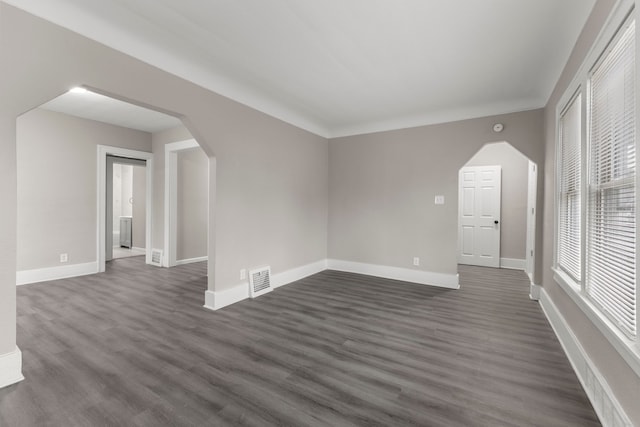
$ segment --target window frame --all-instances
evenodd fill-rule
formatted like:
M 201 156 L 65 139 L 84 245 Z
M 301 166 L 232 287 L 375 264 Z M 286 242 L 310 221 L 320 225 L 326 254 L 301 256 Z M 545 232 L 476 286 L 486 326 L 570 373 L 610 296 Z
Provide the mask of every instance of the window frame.
M 583 237 L 585 224 L 583 211 L 584 191 L 585 187 L 583 178 L 585 167 L 584 145 L 586 128 L 585 123 L 585 100 L 586 94 L 581 84 L 559 111 L 557 121 L 558 132 L 557 132 L 556 155 L 556 205 L 555 214 L 556 218 L 555 223 L 554 267 L 565 275 L 577 290 L 581 288 L 584 275 L 584 264 L 583 262 L 585 246 Z M 563 128 L 562 123 L 565 116 L 578 100 L 580 109 L 580 125 L 579 136 L 580 142 L 579 152 L 580 173 L 579 180 L 580 216 L 579 235 L 580 242 L 579 265 L 579 278 L 575 277 L 565 268 L 559 263 L 560 251 L 560 236 L 561 232 L 560 217 L 560 210 L 562 207 L 564 170 L 563 172 L 562 168 L 564 164 L 563 147 Z
M 554 223 L 554 237 L 552 270 L 555 281 L 576 304 L 587 317 L 607 339 L 633 370 L 640 376 L 640 316 L 636 316 L 636 328 L 639 332 L 634 339 L 630 339 L 591 299 L 586 290 L 587 203 L 589 196 L 590 153 L 589 140 L 589 115 L 588 106 L 591 93 L 589 85 L 591 73 L 609 52 L 630 22 L 637 18 L 634 8 L 635 2 L 631 0 L 620 0 L 617 4 L 578 71 L 556 104 L 555 121 L 555 132 Z M 581 281 L 576 281 L 558 265 L 558 257 L 561 171 L 560 143 L 561 117 L 580 93 L 582 98 L 580 131 L 581 137 L 581 231 L 581 262 Z M 638 116 L 640 112 L 640 73 L 636 72 L 636 132 L 635 149 L 637 155 L 640 139 Z M 640 269 L 640 214 L 636 205 L 636 249 L 635 253 L 636 264 Z M 640 173 L 636 169 L 635 180 L 635 194 L 636 204 L 640 199 Z M 640 298 L 636 297 L 636 313 L 640 313 Z M 636 21 L 636 46 L 639 37 Z M 636 283 L 636 295 L 640 296 L 639 288 Z M 636 62 L 639 59 L 637 53 L 640 49 L 636 48 Z

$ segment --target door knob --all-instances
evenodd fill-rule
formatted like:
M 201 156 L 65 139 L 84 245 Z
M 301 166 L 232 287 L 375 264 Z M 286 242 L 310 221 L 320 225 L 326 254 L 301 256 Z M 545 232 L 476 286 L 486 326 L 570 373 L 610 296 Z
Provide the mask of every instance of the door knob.
M 494 224 L 499 224 L 499 221 L 498 220 L 494 220 Z

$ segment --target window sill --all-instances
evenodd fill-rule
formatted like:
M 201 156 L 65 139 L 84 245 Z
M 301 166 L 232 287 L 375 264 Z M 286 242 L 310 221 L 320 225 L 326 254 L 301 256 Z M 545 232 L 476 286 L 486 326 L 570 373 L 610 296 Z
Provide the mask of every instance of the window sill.
M 637 341 L 633 341 L 628 338 L 605 316 L 600 311 L 586 296 L 579 285 L 563 272 L 557 268 L 552 268 L 555 282 L 557 283 L 607 339 L 616 350 L 638 376 L 640 376 L 640 346 Z

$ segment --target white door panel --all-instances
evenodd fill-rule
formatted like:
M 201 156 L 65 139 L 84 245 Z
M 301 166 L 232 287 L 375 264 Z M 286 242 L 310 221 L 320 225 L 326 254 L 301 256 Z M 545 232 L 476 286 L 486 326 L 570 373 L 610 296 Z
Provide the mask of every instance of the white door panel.
M 461 169 L 459 176 L 459 256 L 458 263 L 484 266 L 499 267 L 500 261 L 500 217 L 501 195 L 501 166 L 484 166 L 482 167 L 465 167 Z

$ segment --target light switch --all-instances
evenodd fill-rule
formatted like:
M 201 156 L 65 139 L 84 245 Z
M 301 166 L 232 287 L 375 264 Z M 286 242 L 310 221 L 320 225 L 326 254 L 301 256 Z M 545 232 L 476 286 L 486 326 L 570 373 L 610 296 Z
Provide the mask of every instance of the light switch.
M 436 195 L 435 198 L 435 204 L 438 205 L 443 205 L 445 204 L 445 200 L 444 195 Z

